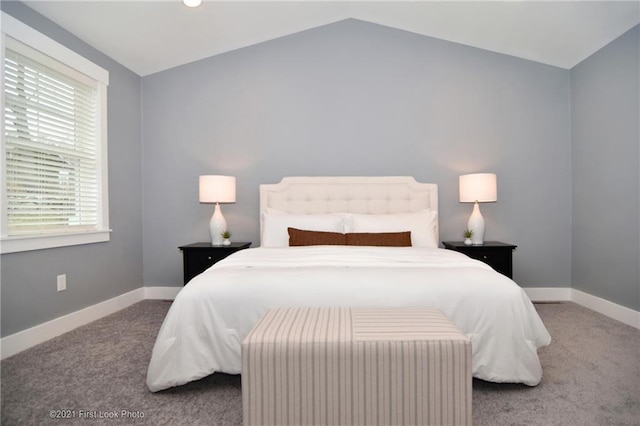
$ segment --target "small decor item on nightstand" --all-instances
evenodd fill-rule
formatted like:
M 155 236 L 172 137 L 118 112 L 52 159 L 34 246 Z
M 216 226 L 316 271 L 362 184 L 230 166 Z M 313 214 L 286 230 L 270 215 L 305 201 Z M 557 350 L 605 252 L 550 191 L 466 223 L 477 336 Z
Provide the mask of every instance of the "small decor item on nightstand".
M 464 240 L 464 244 L 467 245 L 473 245 L 472 238 L 474 235 L 474 231 L 466 228 L 463 234 L 465 239 Z
M 230 237 L 232 236 L 231 232 L 227 230 L 227 231 L 222 232 L 221 235 L 223 239 L 222 245 L 227 246 L 231 245 Z

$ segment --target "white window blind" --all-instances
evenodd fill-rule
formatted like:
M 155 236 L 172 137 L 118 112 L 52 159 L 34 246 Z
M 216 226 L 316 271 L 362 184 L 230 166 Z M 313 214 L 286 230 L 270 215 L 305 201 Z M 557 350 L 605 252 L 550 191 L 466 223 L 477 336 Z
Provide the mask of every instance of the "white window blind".
M 8 235 L 94 229 L 98 229 L 100 200 L 98 187 L 99 179 L 97 135 L 97 90 L 13 50 L 7 48 L 5 52 L 4 75 L 5 100 L 6 200 Z
M 0 81 L 2 88 L 0 147 L 0 252 L 5 253 L 107 241 L 109 237 L 107 167 L 107 111 L 106 90 L 108 83 L 108 72 L 74 52 L 1 11 L 2 27 L 0 38 Z

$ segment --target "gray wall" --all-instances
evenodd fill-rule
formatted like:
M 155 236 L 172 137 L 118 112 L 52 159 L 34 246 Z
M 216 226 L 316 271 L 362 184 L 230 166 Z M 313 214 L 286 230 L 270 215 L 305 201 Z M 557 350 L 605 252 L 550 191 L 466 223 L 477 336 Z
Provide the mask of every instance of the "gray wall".
M 524 286 L 570 287 L 571 283 L 571 156 L 569 71 L 356 20 L 347 20 L 210 58 L 143 78 L 143 228 L 144 282 L 148 287 L 181 285 L 182 263 L 178 245 L 208 240 L 207 224 L 214 207 L 197 203 L 199 174 L 229 174 L 238 177 L 237 204 L 222 206 L 235 240 L 258 242 L 258 184 L 276 182 L 288 175 L 412 175 L 419 181 L 439 184 L 441 239 L 460 239 L 473 206 L 458 203 L 458 175 L 473 172 L 495 172 L 498 176 L 499 202 L 480 206 L 488 225 L 486 239 L 507 241 L 519 245 L 514 255 L 514 279 Z
M 499 174 L 499 201 L 481 206 L 487 222 L 487 238 L 519 244 L 514 256 L 515 280 L 524 286 L 570 287 L 574 287 L 638 310 L 639 255 L 638 202 L 640 190 L 638 139 L 638 27 L 570 71 L 350 19 L 140 78 L 18 2 L 1 2 L 2 9 L 110 70 L 109 108 L 110 220 L 114 231 L 108 243 L 2 255 L 2 337 L 140 287 L 181 285 L 182 261 L 177 245 L 208 240 L 207 223 L 213 207 L 197 203 L 197 179 L 200 174 L 218 173 L 238 176 L 238 203 L 222 206 L 236 240 L 258 241 L 258 184 L 276 182 L 288 175 L 413 175 L 420 181 L 440 184 L 441 239 L 459 239 L 472 207 L 458 202 L 457 177 L 464 173 L 490 171 Z M 55 292 L 55 275 L 68 274 L 68 291 Z M 599 219 L 599 225 L 585 233 L 593 216 Z
M 640 112 L 640 27 L 637 26 L 572 69 L 570 73 L 571 95 L 573 210 L 572 281 L 575 288 L 636 310 L 640 310 L 640 214 L 639 210 L 640 196 L 640 134 L 639 130 Z
M 141 81 L 140 77 L 118 64 L 19 2 L 1 2 L 2 10 L 93 61 L 110 72 L 110 83 L 108 91 L 108 143 L 109 183 L 111 242 L 1 255 L 1 335 L 5 336 L 122 294 L 142 286 L 141 167 L 141 103 L 140 99 Z M 56 292 L 56 276 L 60 274 L 67 274 L 67 291 Z

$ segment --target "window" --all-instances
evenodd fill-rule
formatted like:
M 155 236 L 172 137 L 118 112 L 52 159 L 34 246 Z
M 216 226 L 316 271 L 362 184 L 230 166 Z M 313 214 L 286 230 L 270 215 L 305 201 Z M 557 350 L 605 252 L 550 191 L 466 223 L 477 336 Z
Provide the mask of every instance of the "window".
M 1 189 L 2 203 L 2 253 L 105 241 L 109 239 L 108 218 L 106 114 L 106 89 L 109 73 L 61 45 L 3 13 L 2 18 L 2 141 Z

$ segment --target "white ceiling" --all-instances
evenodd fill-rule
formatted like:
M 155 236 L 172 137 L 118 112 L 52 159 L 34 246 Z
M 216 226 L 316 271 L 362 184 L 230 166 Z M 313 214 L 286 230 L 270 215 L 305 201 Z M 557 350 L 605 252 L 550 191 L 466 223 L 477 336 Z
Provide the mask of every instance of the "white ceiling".
M 24 3 L 141 76 L 147 75 L 214 55 L 349 18 L 362 20 L 569 69 L 640 22 L 640 1 L 633 1 L 447 1 L 221 1 L 207 0 L 198 8 L 187 8 L 178 0 L 115 1 L 71 0 L 64 1 L 28 0 Z

